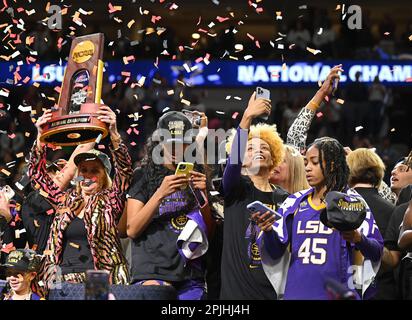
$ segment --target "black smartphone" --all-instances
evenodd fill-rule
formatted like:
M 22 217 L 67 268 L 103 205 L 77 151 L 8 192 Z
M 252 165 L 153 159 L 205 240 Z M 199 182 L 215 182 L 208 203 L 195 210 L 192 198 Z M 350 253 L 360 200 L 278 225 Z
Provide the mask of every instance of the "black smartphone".
M 109 281 L 110 273 L 106 270 L 86 270 L 85 294 L 85 300 L 108 300 L 109 296 L 109 287 L 110 289 Z

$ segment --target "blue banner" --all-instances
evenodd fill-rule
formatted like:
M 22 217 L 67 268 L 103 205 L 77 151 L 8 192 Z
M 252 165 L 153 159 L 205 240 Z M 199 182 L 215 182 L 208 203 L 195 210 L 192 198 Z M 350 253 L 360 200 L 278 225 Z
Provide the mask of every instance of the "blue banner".
M 312 85 L 324 80 L 332 66 L 342 62 L 344 71 L 341 77 L 341 83 L 344 84 L 354 79 L 357 72 L 361 72 L 361 82 L 371 83 L 377 75 L 384 85 L 412 86 L 412 61 L 350 61 L 304 62 L 258 61 L 203 61 L 199 63 L 180 61 L 159 61 L 157 67 L 152 61 L 143 60 L 125 65 L 122 61 L 109 61 L 105 63 L 105 77 L 112 83 L 120 80 L 124 80 L 130 75 L 129 83 L 139 81 L 143 83 L 142 77 L 145 77 L 144 85 L 149 84 L 157 73 L 168 81 L 168 85 L 173 85 L 181 73 L 183 74 L 184 80 L 189 86 L 202 87 L 224 87 L 261 86 L 268 87 L 291 86 L 303 86 Z M 26 65 L 20 65 L 17 79 L 15 76 L 16 64 L 3 62 L 0 66 L 0 79 L 1 85 L 30 85 L 36 82 L 42 85 L 55 86 L 61 85 L 63 78 L 65 66 L 55 62 Z

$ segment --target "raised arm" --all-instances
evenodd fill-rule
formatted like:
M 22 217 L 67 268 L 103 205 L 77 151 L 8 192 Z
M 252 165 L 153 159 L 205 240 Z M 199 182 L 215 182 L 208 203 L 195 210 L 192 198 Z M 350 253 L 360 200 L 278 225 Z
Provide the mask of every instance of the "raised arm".
M 232 143 L 227 163 L 222 180 L 223 190 L 225 195 L 229 194 L 238 183 L 241 175 L 242 162 L 247 144 L 248 138 L 248 133 L 253 119 L 261 115 L 270 113 L 271 107 L 269 100 L 261 99 L 255 100 L 255 93 L 253 93 L 250 99 L 247 107 L 244 113 Z
M 53 206 L 57 206 L 61 199 L 64 194 L 59 185 L 55 183 L 53 179 L 48 175 L 46 168 L 46 156 L 47 146 L 40 142 L 40 137 L 42 133 L 42 125 L 51 120 L 51 110 L 46 110 L 42 116 L 37 120 L 36 125 L 38 132 L 37 138 L 32 148 L 30 155 L 28 169 L 28 174 L 31 180 L 33 186 L 35 190 L 40 190 L 40 194 L 42 194 Z
M 305 151 L 306 147 L 307 133 L 310 127 L 312 121 L 316 113 L 319 108 L 325 97 L 331 94 L 333 90 L 333 82 L 335 79 L 339 79 L 339 72 L 343 72 L 342 65 L 338 65 L 333 67 L 321 87 L 312 98 L 308 103 L 300 112 L 295 120 L 292 124 L 288 131 L 287 136 L 287 144 L 291 145 L 298 149 L 301 153 Z
M 109 147 L 114 165 L 114 177 L 112 186 L 110 190 L 111 195 L 116 200 L 111 204 L 118 206 L 116 211 L 118 220 L 121 216 L 125 205 L 126 197 L 125 193 L 129 187 L 133 172 L 131 158 L 129 154 L 127 146 L 123 143 L 120 134 L 118 133 L 117 126 L 116 115 L 108 106 L 102 105 L 97 113 L 99 114 L 98 119 L 108 124 L 109 133 L 111 142 Z

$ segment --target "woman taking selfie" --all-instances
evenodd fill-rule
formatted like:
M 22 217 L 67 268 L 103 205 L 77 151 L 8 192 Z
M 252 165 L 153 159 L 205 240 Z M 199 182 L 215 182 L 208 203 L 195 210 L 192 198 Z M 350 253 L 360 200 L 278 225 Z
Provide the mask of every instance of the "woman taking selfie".
M 125 192 L 129 185 L 129 181 L 132 175 L 131 161 L 127 148 L 122 142 L 117 129 L 115 113 L 108 106 L 102 106 L 98 112 L 98 119 L 108 124 L 110 139 L 110 145 L 115 171 L 113 183 L 110 177 L 111 165 L 109 157 L 105 154 L 96 150 L 80 153 L 74 158 L 74 162 L 77 167 L 76 185 L 64 193 L 46 172 L 46 164 L 47 146 L 40 143 L 39 138 L 42 132 L 41 126 L 51 119 L 51 113 L 47 112 L 37 121 L 38 139 L 32 149 L 29 166 L 29 174 L 33 182 L 33 186 L 41 192 L 53 206 L 56 212 L 52 225 L 45 255 L 45 264 L 40 276 L 47 289 L 54 281 L 85 282 L 85 271 L 90 269 L 110 271 L 110 279 L 113 284 L 128 284 L 129 278 L 126 259 L 123 255 L 117 228 L 117 224 L 123 211 L 125 203 Z
M 147 151 L 142 168 L 137 170 L 132 184 L 128 194 L 127 207 L 127 235 L 133 239 L 132 246 L 132 260 L 131 273 L 132 283 L 139 285 L 161 285 L 172 286 L 176 289 L 179 300 L 198 300 L 204 298 L 205 290 L 205 278 L 204 256 L 208 247 L 207 234 L 213 224 L 207 199 L 202 198 L 200 193 L 207 194 L 207 181 L 204 167 L 195 163 L 192 171 L 186 170 L 191 164 L 186 164 L 179 167 L 187 174 L 175 174 L 178 164 L 184 160 L 194 163 L 193 159 L 184 159 L 185 150 L 196 140 L 190 132 L 192 125 L 189 119 L 181 112 L 172 111 L 163 115 L 158 122 L 156 131 L 147 145 Z M 197 237 L 197 241 L 191 241 L 191 234 Z M 194 197 L 196 189 L 198 197 Z
M 251 97 L 238 127 L 230 138 L 227 147 L 229 156 L 222 180 L 224 201 L 224 235 L 221 273 L 222 271 L 221 299 L 236 299 L 240 300 L 253 299 L 277 299 L 276 293 L 262 269 L 260 254 L 256 242 L 257 235 L 259 231 L 255 223 L 250 221 L 250 213 L 247 208 L 248 204 L 258 200 L 270 208 L 276 210 L 288 195 L 286 191 L 271 184 L 269 180 L 274 168 L 282 163 L 284 156 L 284 145 L 276 130 L 275 126 L 264 124 L 250 125 L 254 119 L 270 113 L 270 101 L 263 99 L 255 99 L 255 92 Z

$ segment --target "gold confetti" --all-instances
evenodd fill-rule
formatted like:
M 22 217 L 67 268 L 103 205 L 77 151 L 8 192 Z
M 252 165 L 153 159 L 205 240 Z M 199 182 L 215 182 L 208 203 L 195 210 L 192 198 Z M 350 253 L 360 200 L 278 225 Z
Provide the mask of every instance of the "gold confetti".
M 17 156 L 15 157 L 20 158 L 24 156 L 24 153 L 22 152 L 15 155 Z
M 190 106 L 191 103 L 189 103 L 191 102 L 185 99 L 181 99 L 181 103 L 186 104 L 184 105 Z
M 81 248 L 79 247 L 81 246 L 75 243 L 71 242 L 70 241 L 69 245 L 77 249 Z
M 6 176 L 10 176 L 11 175 L 11 171 L 10 173 L 9 171 L 5 169 L 1 169 L 1 172 L 5 174 Z
M 43 190 L 39 190 L 40 195 L 41 195 L 46 198 L 50 195 L 45 191 Z
M 342 99 L 337 99 L 336 102 L 340 104 L 344 104 L 344 100 Z
M 130 21 L 129 22 L 127 25 L 130 30 L 131 26 L 135 23 L 135 20 L 133 19 Z

